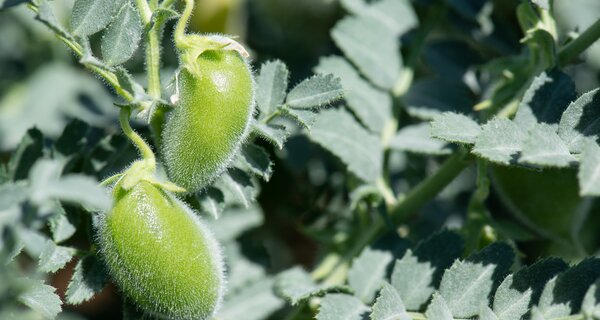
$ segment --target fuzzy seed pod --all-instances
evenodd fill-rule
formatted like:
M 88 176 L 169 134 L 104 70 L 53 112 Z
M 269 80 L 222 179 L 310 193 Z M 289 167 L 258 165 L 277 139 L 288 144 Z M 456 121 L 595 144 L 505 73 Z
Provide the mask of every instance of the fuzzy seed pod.
M 236 50 L 209 50 L 202 53 L 193 65 L 183 68 L 178 77 L 179 99 L 175 108 L 170 113 L 164 126 L 162 154 L 167 173 L 171 181 L 191 192 L 200 190 L 225 170 L 237 152 L 247 134 L 254 110 L 253 87 L 252 73 L 246 61 Z
M 142 181 L 129 190 L 117 189 L 114 207 L 100 219 L 98 227 L 98 240 L 103 257 L 114 280 L 128 298 L 142 310 L 156 316 L 177 319 L 208 319 L 212 317 L 220 305 L 224 291 L 224 273 L 221 253 L 215 238 L 194 212 L 171 194 L 148 182 Z

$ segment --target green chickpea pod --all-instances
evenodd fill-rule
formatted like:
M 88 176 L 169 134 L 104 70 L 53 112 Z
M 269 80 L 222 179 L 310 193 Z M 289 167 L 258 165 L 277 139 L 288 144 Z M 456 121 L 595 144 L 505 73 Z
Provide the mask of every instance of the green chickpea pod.
M 191 192 L 200 190 L 222 173 L 229 165 L 247 136 L 254 113 L 254 84 L 252 72 L 246 60 L 248 53 L 240 44 L 228 37 L 216 35 L 185 34 L 185 25 L 193 9 L 193 1 L 188 0 L 184 11 L 175 31 L 175 44 L 179 50 L 180 68 L 176 82 L 175 106 L 168 115 L 164 125 L 162 136 L 162 157 L 166 171 L 171 181 Z
M 246 61 L 237 51 L 217 49 L 202 52 L 192 65 L 182 68 L 177 80 L 178 94 L 178 102 L 168 116 L 164 126 L 162 150 L 163 160 L 170 180 L 189 191 L 197 191 L 206 185 L 225 170 L 239 149 L 247 134 L 254 110 L 253 100 L 253 83 L 252 74 Z
M 112 277 L 127 297 L 141 309 L 156 316 L 177 319 L 210 319 L 220 306 L 224 290 L 224 269 L 220 250 L 216 240 L 210 231 L 202 222 L 196 213 L 167 191 L 143 179 L 128 190 L 124 190 L 118 182 L 114 194 L 115 202 L 113 208 L 99 220 L 98 232 L 98 240 L 102 254 Z

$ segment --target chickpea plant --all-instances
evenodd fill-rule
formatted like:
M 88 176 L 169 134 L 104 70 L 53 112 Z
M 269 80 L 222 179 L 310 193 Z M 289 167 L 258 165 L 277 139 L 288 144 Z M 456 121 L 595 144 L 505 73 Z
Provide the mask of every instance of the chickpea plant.
M 77 62 L 109 87 L 114 96 L 97 99 L 115 107 L 103 109 L 104 123 L 71 119 L 61 133 L 29 128 L 17 145 L 0 136 L 0 151 L 8 152 L 0 167 L 0 319 L 60 318 L 65 304 L 76 306 L 91 300 L 112 282 L 122 298 L 124 319 L 290 319 L 349 320 L 430 319 L 435 320 L 600 319 L 600 239 L 598 235 L 600 203 L 600 89 L 582 90 L 577 82 L 583 55 L 600 37 L 600 18 L 576 33 L 566 34 L 555 17 L 559 3 L 551 1 L 479 1 L 338 0 L 344 14 L 329 32 L 337 54 L 321 56 L 310 77 L 290 87 L 290 70 L 281 60 L 270 60 L 254 67 L 249 52 L 234 36 L 188 32 L 194 0 L 75 0 L 64 18 L 54 15 L 61 0 L 0 1 L 2 12 L 25 8 L 75 55 Z M 301 235 L 320 245 L 313 262 L 298 266 L 286 251 L 294 245 L 260 232 L 286 220 L 268 213 L 268 196 L 294 203 L 287 190 L 299 198 Z M 51 284 L 50 276 L 71 266 L 75 265 L 63 298 Z M 127 68 L 137 51 L 144 58 L 145 72 L 140 75 Z M 174 70 L 164 67 L 165 46 L 172 45 L 178 60 Z M 286 202 L 283 211 L 299 211 Z M 111 123 L 119 123 L 120 130 L 109 129 Z

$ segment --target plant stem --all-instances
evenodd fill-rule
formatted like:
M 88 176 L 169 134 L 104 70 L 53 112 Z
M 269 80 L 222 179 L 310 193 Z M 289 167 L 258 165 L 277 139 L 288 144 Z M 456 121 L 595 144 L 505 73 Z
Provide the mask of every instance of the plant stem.
M 162 96 L 160 74 L 160 43 L 163 20 L 157 19 L 151 27 L 152 21 L 152 11 L 151 6 L 155 8 L 159 5 L 156 0 L 151 0 L 150 4 L 145 0 L 135 0 L 143 22 L 147 29 L 145 53 L 147 73 L 148 94 L 154 101 L 160 100 Z M 150 126 L 152 130 L 155 144 L 157 148 L 160 148 L 163 124 L 165 118 L 163 109 L 157 106 L 155 101 L 154 106 L 154 108 L 150 110 L 149 119 Z M 153 106 L 144 106 L 151 109 Z
M 129 102 L 133 100 L 133 95 L 129 92 L 123 89 L 120 84 L 116 75 L 112 72 L 91 64 L 82 63 L 86 68 L 95 73 L 101 77 L 105 80 L 112 86 L 116 93 Z M 81 58 L 83 55 L 82 49 L 79 43 L 76 42 L 71 39 L 64 37 L 56 33 L 57 38 L 63 42 L 67 47 L 73 51 L 77 57 L 77 58 Z M 28 6 L 28 8 L 37 14 L 39 9 L 35 4 L 31 3 Z
M 120 112 L 119 119 L 122 130 L 124 133 L 132 142 L 138 149 L 142 157 L 148 164 L 154 170 L 156 166 L 156 162 L 154 154 L 149 146 L 131 127 L 129 123 L 130 113 L 130 108 L 126 107 L 122 107 Z
M 558 58 L 559 66 L 563 67 L 571 61 L 578 56 L 600 38 L 600 18 L 596 22 L 589 27 L 575 39 L 564 46 L 560 50 L 558 54 Z
M 391 217 L 394 223 L 397 224 L 415 214 L 419 208 L 423 206 L 427 202 L 432 199 L 462 172 L 468 165 L 470 161 L 465 160 L 464 151 L 460 151 L 449 157 L 440 167 L 437 172 L 420 183 L 407 194 L 399 200 L 396 206 L 390 210 Z
M 157 100 L 161 98 L 160 64 L 160 28 L 157 23 L 156 25 L 148 31 L 146 49 L 146 63 L 147 69 L 148 95 Z
M 194 0 L 185 0 L 185 8 L 178 21 L 175 28 L 174 35 L 175 45 L 179 48 L 185 41 L 185 30 L 187 26 L 190 17 L 193 11 L 194 5 Z
M 145 0 L 135 0 L 136 5 L 141 18 L 143 23 L 146 25 L 151 21 L 152 13 L 152 11 L 147 1 Z
M 161 27 L 159 23 L 155 23 L 151 28 L 149 28 L 146 37 L 146 60 L 148 89 L 148 94 L 155 99 L 160 99 L 161 95 L 160 68 L 160 29 Z M 152 11 L 147 1 L 145 0 L 136 0 L 136 5 L 140 14 L 142 21 L 146 27 L 150 26 L 152 21 Z
M 447 159 L 434 174 L 423 181 L 409 192 L 404 198 L 399 200 L 396 206 L 390 210 L 390 215 L 394 224 L 397 225 L 401 222 L 417 212 L 419 208 L 432 199 L 467 167 L 470 161 L 465 159 L 465 151 L 461 150 Z M 334 267 L 329 270 L 328 275 L 322 283 L 328 283 L 339 277 L 339 273 L 347 267 L 351 260 L 355 257 L 376 238 L 386 231 L 387 226 L 382 218 L 374 220 L 371 224 L 361 235 L 349 250 L 344 254 L 342 258 L 337 260 Z M 332 262 L 327 259 L 314 269 L 317 270 L 324 268 L 323 264 Z M 321 271 L 318 275 L 322 275 Z

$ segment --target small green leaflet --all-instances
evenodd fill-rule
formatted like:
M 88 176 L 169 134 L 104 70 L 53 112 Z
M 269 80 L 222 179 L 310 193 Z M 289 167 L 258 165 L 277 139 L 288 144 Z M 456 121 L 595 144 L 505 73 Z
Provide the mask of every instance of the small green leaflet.
M 500 320 L 493 311 L 493 310 L 488 307 L 487 305 L 483 305 L 480 310 L 479 315 L 479 320 Z
M 578 264 L 560 274 L 547 283 L 544 288 L 537 307 L 540 314 L 547 318 L 568 316 L 579 311 L 588 288 L 600 277 L 600 259 L 588 258 Z
M 310 109 L 294 109 L 286 106 L 280 109 L 284 115 L 291 117 L 298 124 L 305 129 L 310 132 L 310 131 L 316 120 L 319 114 L 315 111 Z
M 259 73 L 256 79 L 256 98 L 257 104 L 262 116 L 268 115 L 274 112 L 276 108 L 282 105 L 285 98 L 288 85 L 289 72 L 285 64 L 279 60 L 276 60 L 267 62 L 262 65 Z
M 56 317 L 62 310 L 61 306 L 62 302 L 58 295 L 55 293 L 56 289 L 39 281 L 24 279 L 27 284 L 25 290 L 19 294 L 17 300 L 26 305 L 40 314 L 44 317 L 52 319 Z
M 485 248 L 481 251 L 473 254 L 464 261 L 456 260 L 452 266 L 444 273 L 439 290 L 440 294 L 444 299 L 453 316 L 459 318 L 467 318 L 475 316 L 478 314 L 480 306 L 488 303 L 488 297 L 500 282 L 506 275 L 513 262 L 514 254 L 510 246 L 497 242 Z
M 73 36 L 67 32 L 57 19 L 53 11 L 52 7 L 47 0 L 40 0 L 38 7 L 38 11 L 36 17 L 36 19 L 44 24 L 50 29 L 57 34 L 66 38 L 67 39 L 73 39 Z
M 49 219 L 49 225 L 52 232 L 52 237 L 55 242 L 59 243 L 68 239 L 76 232 L 75 222 L 73 222 L 69 219 L 74 219 L 67 215 L 67 214 L 59 203 L 57 201 L 56 207 L 56 211 Z
M 443 297 L 438 293 L 434 293 L 432 300 L 429 305 L 425 314 L 428 319 L 445 320 L 454 320 L 451 312 L 447 305 L 447 304 Z
M 215 186 L 219 188 L 223 193 L 226 203 L 235 203 L 240 204 L 245 207 L 249 207 L 256 195 L 257 190 L 256 190 L 251 177 L 247 173 L 240 169 L 236 168 L 231 168 L 221 175 L 215 183 Z
M 8 163 L 8 175 L 9 179 L 15 181 L 25 179 L 28 177 L 29 172 L 38 158 L 42 157 L 43 151 L 43 140 L 44 138 L 41 132 L 36 127 L 28 130 L 22 138 L 16 149 L 13 153 Z
M 580 167 L 578 174 L 578 177 L 580 189 L 580 195 L 585 196 L 600 196 L 600 147 L 595 141 L 589 140 L 584 147 Z
M 96 0 L 92 1 L 86 0 L 76 0 L 72 12 L 70 24 L 70 30 L 75 35 L 85 37 L 93 34 L 103 29 L 112 21 L 114 14 L 121 6 L 124 0 Z
M 456 234 L 446 230 L 435 234 L 419 243 L 414 250 L 407 250 L 403 257 L 395 262 L 394 268 L 391 277 L 391 283 L 399 293 L 407 309 L 411 311 L 418 311 L 428 302 L 433 292 L 439 285 L 443 274 L 462 253 L 464 245 L 462 238 Z
M 364 125 L 374 132 L 381 132 L 385 124 L 392 117 L 392 101 L 390 95 L 372 85 L 360 76 L 358 72 L 347 60 L 342 57 L 336 56 L 325 57 L 320 59 L 319 64 L 315 69 L 315 72 L 326 74 L 331 73 L 340 77 L 342 85 L 344 89 L 344 100 L 347 102 L 348 106 Z
M 31 229 L 21 226 L 16 229 L 16 233 L 23 247 L 26 252 L 31 258 L 35 259 L 39 258 L 43 251 L 46 243 L 48 239 L 45 235 L 35 229 Z
M 197 194 L 197 199 L 199 203 L 202 212 L 207 213 L 215 219 L 219 218 L 225 206 L 225 200 L 223 192 L 219 189 L 212 186 L 209 186 Z
M 349 292 L 348 288 L 345 287 L 335 286 L 317 285 L 308 273 L 299 267 L 295 267 L 283 272 L 278 275 L 276 281 L 274 288 L 276 293 L 287 300 L 293 305 L 295 305 L 313 296 L 322 296 L 329 292 Z
M 495 293 L 493 305 L 493 311 L 499 320 L 518 320 L 525 316 L 529 311 L 531 305 L 537 304 L 544 286 L 548 281 L 559 273 L 567 269 L 568 265 L 560 259 L 556 258 L 550 258 L 540 261 L 513 274 L 506 277 L 500 285 Z
M 477 122 L 465 115 L 452 112 L 445 112 L 434 117 L 431 123 L 431 136 L 443 140 L 450 142 L 466 144 L 474 144 L 478 135 L 481 133 L 481 128 Z
M 274 280 L 270 278 L 264 278 L 249 285 L 227 297 L 219 313 L 215 317 L 215 319 L 226 320 L 237 320 L 241 319 L 248 320 L 261 320 L 266 318 L 272 313 L 284 305 L 284 301 L 273 294 L 272 289 Z
M 321 304 L 316 320 L 363 320 L 363 319 L 369 311 L 369 308 L 358 299 L 352 296 L 343 294 L 329 294 L 321 299 Z
M 94 254 L 89 254 L 82 258 L 75 267 L 73 275 L 66 292 L 66 297 L 69 304 L 78 304 L 87 301 L 102 290 L 108 281 L 108 274 L 102 261 Z
M 394 34 L 398 36 L 417 26 L 418 23 L 416 14 L 408 1 L 404 0 L 382 0 L 370 2 L 368 4 L 363 0 L 340 0 L 341 3 L 344 8 L 353 14 L 376 21 L 386 27 Z
M 371 316 L 371 320 L 410 320 L 412 319 L 407 313 L 404 305 L 396 289 L 388 283 L 384 282 L 378 298 L 373 306 L 373 310 Z
M 575 100 L 576 96 L 575 85 L 568 75 L 556 69 L 549 72 L 544 72 L 537 76 L 527 90 L 519 106 L 514 121 L 522 128 L 527 129 L 537 123 L 545 123 L 555 126 L 559 123 L 561 116 L 571 101 Z
M 390 30 L 380 23 L 369 18 L 349 16 L 340 21 L 331 31 L 332 38 L 344 53 L 357 67 L 365 77 L 373 83 L 381 88 L 390 90 L 395 84 L 401 72 L 401 57 L 399 53 L 399 45 L 395 35 Z
M 569 150 L 573 153 L 579 153 L 583 152 L 586 138 L 590 138 L 598 141 L 600 134 L 600 100 L 600 89 L 596 89 L 586 93 L 570 104 L 562 115 L 559 125 L 558 132 L 559 136 L 568 144 Z
M 58 246 L 52 241 L 48 239 L 40 256 L 39 263 L 39 267 L 40 271 L 45 272 L 55 272 L 60 269 L 64 267 L 73 257 L 75 250 L 68 247 Z
M 282 125 L 272 124 L 268 124 L 256 123 L 253 127 L 253 133 L 264 139 L 268 142 L 272 144 L 281 150 L 283 146 L 289 135 L 288 130 Z
M 555 128 L 547 124 L 536 124 L 532 125 L 529 131 L 528 136 L 523 143 L 522 150 L 519 162 L 535 165 L 549 167 L 568 167 L 572 164 L 576 163 L 577 159 L 570 154 L 567 146 L 560 138 L 556 132 Z
M 597 280 L 587 291 L 583 301 L 581 310 L 585 317 L 596 320 L 596 319 L 600 319 L 600 280 Z
M 418 24 L 417 16 L 409 1 L 405 0 L 380 0 L 371 3 L 366 9 L 357 13 L 359 15 L 368 17 L 386 26 L 391 32 L 397 36 L 404 34 L 411 29 L 417 26 Z
M 339 78 L 332 75 L 333 74 L 324 75 L 318 74 L 301 82 L 288 93 L 286 100 L 286 105 L 292 108 L 305 109 L 318 108 L 329 104 L 341 98 L 343 94 L 343 90 Z
M 348 169 L 358 177 L 368 182 L 375 181 L 381 172 L 382 151 L 381 143 L 379 137 L 369 132 L 357 123 L 355 119 L 348 112 L 343 109 L 332 109 L 330 110 L 322 111 L 311 131 L 309 138 L 331 152 L 342 160 L 348 167 Z
M 110 66 L 118 65 L 123 63 L 130 59 L 138 47 L 142 34 L 142 24 L 137 10 L 133 8 L 128 0 L 120 9 L 116 17 L 104 33 L 101 43 L 101 47 L 102 57 L 106 64 Z
M 272 167 L 272 162 L 267 151 L 263 148 L 255 144 L 247 143 L 242 146 L 241 151 L 238 157 L 244 162 L 246 167 L 254 174 L 260 177 L 268 182 L 273 172 Z
M 482 131 L 477 138 L 472 152 L 484 158 L 494 162 L 507 165 L 515 162 L 521 150 L 523 143 L 527 138 L 527 132 L 514 122 L 504 118 L 494 118 L 482 127 Z
M 419 124 L 405 126 L 399 131 L 395 135 L 390 142 L 390 149 L 399 150 L 428 155 L 446 155 L 451 153 L 452 151 L 445 141 L 439 140 L 431 137 L 431 127 L 429 123 L 424 122 Z
M 367 247 L 358 257 L 353 260 L 352 265 L 348 273 L 348 282 L 351 288 L 355 291 L 354 295 L 364 302 L 368 304 L 372 302 L 377 292 L 381 287 L 383 281 L 386 275 L 387 268 L 392 259 L 392 255 L 388 252 L 376 250 Z

